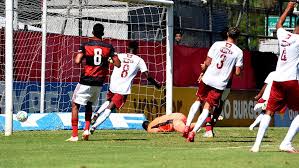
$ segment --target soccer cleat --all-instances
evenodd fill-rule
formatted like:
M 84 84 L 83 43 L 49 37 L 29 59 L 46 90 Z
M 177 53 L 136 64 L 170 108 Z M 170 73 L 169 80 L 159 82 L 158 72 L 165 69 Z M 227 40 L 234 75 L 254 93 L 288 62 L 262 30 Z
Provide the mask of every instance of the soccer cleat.
M 250 125 L 249 130 L 252 131 L 254 130 L 254 126 Z
M 91 125 L 94 125 L 99 116 L 99 114 L 97 113 L 95 114 L 94 115 L 91 121 Z
M 70 142 L 77 142 L 78 140 L 78 136 L 75 137 L 71 136 L 70 138 L 65 141 Z
M 91 127 L 89 131 L 90 131 L 90 134 L 93 134 L 96 129 L 95 127 Z
M 188 142 L 194 142 L 195 132 L 191 131 L 188 135 L 187 139 L 185 140 Z
M 280 150 L 284 152 L 295 153 L 299 153 L 299 151 L 298 151 L 290 144 L 281 144 L 279 148 Z
M 190 131 L 190 126 L 185 126 L 185 127 L 182 137 L 188 138 L 188 135 Z
M 255 153 L 259 152 L 259 146 L 253 146 L 250 150 L 250 151 Z
M 224 117 L 220 115 L 218 118 L 218 121 L 222 121 L 224 118 Z
M 214 134 L 212 130 L 208 131 L 206 131 L 203 135 L 204 138 L 213 138 L 214 136 Z
M 82 139 L 86 141 L 89 139 L 90 132 L 88 131 L 90 130 L 84 130 L 83 134 L 82 135 Z
M 197 132 L 198 134 L 201 130 L 201 129 L 200 127 Z

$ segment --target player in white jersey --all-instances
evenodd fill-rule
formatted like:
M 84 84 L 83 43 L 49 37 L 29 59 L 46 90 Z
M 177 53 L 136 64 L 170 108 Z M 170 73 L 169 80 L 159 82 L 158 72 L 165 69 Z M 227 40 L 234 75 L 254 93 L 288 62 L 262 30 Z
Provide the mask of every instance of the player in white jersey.
M 191 107 L 190 112 L 193 114 L 188 116 L 187 122 L 191 120 L 189 119 L 194 116 L 198 109 L 201 103 L 205 103 L 201 115 L 200 115 L 194 128 L 190 133 L 187 125 L 183 135 L 185 137 L 187 137 L 187 142 L 194 142 L 195 133 L 196 133 L 205 121 L 208 116 L 210 111 L 217 106 L 221 97 L 223 91 L 226 87 L 231 77 L 233 69 L 236 68 L 235 73 L 236 75 L 240 75 L 243 64 L 243 53 L 241 49 L 235 45 L 235 44 L 240 33 L 239 29 L 235 27 L 231 27 L 228 31 L 228 37 L 226 41 L 215 42 L 209 50 L 208 55 L 205 61 L 201 66 L 203 72 L 205 72 L 200 83 L 197 93 L 198 98 L 195 102 Z
M 269 125 L 272 116 L 274 112 L 279 111 L 286 106 L 290 109 L 297 111 L 299 111 L 299 84 L 298 75 L 299 53 L 299 23 L 298 19 L 293 33 L 288 32 L 283 28 L 283 24 L 288 14 L 292 12 L 296 3 L 294 2 L 289 2 L 286 9 L 280 18 L 276 26 L 277 30 L 277 37 L 279 42 L 280 50 L 280 55 L 278 59 L 275 78 L 272 85 L 270 95 L 266 109 L 266 113 L 261 120 L 259 128 L 255 142 L 251 149 L 252 152 L 259 152 L 260 146 L 265 133 Z M 291 125 L 288 133 L 279 148 L 283 151 L 293 152 L 297 152 L 292 146 L 291 142 L 297 131 L 299 127 L 298 116 L 293 121 Z
M 219 105 L 214 108 L 213 115 L 209 114 L 209 115 L 206 120 L 205 128 L 205 132 L 203 135 L 204 138 L 213 138 L 214 136 L 214 132 L 213 130 L 217 122 L 218 121 L 223 119 L 222 115 L 221 117 L 220 115 L 222 111 L 224 103 L 228 96 L 229 95 L 232 84 L 232 78 L 231 78 L 222 94 L 221 99 L 219 103 Z M 197 112 L 200 108 L 199 104 L 196 101 L 191 107 L 188 116 L 188 122 L 186 122 L 187 125 L 184 132 L 183 137 L 185 137 L 187 138 L 189 131 L 187 130 L 193 129 L 189 126 L 191 126 L 191 123 L 195 116 L 195 112 Z M 227 33 L 229 28 L 227 26 L 221 33 L 223 40 L 227 40 Z M 203 75 L 205 74 L 202 72 L 199 77 L 197 82 L 200 83 Z
M 264 114 L 264 110 L 266 109 L 268 99 L 269 99 L 271 88 L 274 79 L 275 73 L 275 71 L 271 72 L 270 72 L 264 82 L 265 83 L 261 90 L 260 91 L 256 97 L 255 95 L 255 99 L 258 101 L 254 108 L 254 111 L 260 113 L 259 115 L 251 125 L 250 124 L 249 130 L 253 130 L 256 125 L 259 124 Z
M 133 80 L 139 70 L 146 77 L 149 82 L 154 85 L 157 89 L 161 89 L 161 85 L 157 83 L 155 79 L 154 79 L 149 75 L 147 67 L 144 61 L 141 57 L 137 56 L 138 44 L 136 41 L 130 41 L 128 48 L 130 51 L 130 53 L 118 54 L 118 57 L 121 62 L 121 68 L 114 67 L 110 80 L 109 92 L 107 95 L 107 100 L 99 109 L 93 117 L 91 122 L 92 126 L 89 131 L 93 134 L 97 127 L 106 120 L 109 116 L 112 110 L 116 108 L 119 109 L 122 107 L 125 102 L 128 95 L 131 94 L 131 88 Z

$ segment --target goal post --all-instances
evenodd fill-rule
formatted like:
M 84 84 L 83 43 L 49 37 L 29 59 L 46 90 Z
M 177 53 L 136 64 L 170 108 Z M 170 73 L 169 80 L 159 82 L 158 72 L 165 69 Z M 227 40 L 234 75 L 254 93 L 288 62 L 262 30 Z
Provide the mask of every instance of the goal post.
M 172 101 L 173 95 L 173 33 L 174 35 L 173 28 L 173 24 L 174 26 L 173 19 L 173 5 L 169 5 L 167 9 L 167 40 L 166 63 L 166 114 L 171 114 L 173 110 L 172 108 L 172 104 L 173 100 Z
M 43 0 L 42 3 L 42 21 L 41 19 L 42 25 L 42 51 L 41 68 L 41 86 L 40 107 L 40 113 L 44 113 L 45 107 L 45 103 L 41 103 L 45 101 L 45 80 L 46 62 L 46 48 L 47 42 L 46 44 L 47 36 L 47 0 Z
M 12 124 L 13 120 L 12 116 L 13 116 L 13 68 L 13 1 L 11 0 L 6 0 L 5 3 L 6 3 L 5 8 L 5 18 L 6 16 L 5 23 L 5 28 L 6 26 L 5 33 L 5 136 L 10 136 L 12 133 L 13 126 Z
M 5 27 L 5 71 L 5 75 L 0 73 L 0 77 L 5 77 L 5 92 L 1 92 L 6 102 L 1 105 L 1 109 L 5 108 L 6 120 L 5 130 L 12 130 L 12 114 L 22 110 L 32 113 L 71 112 L 71 97 L 76 85 L 79 81 L 82 67 L 74 64 L 73 59 L 81 43 L 88 41 L 92 35 L 92 28 L 95 23 L 100 23 L 104 25 L 105 29 L 104 41 L 113 45 L 117 53 L 127 52 L 127 45 L 130 40 L 135 40 L 139 42 L 139 55 L 144 59 L 149 69 L 149 73 L 163 85 L 163 89 L 156 89 L 138 74 L 134 80 L 133 90 L 121 112 L 126 113 L 144 113 L 150 120 L 160 115 L 172 113 L 173 65 L 173 1 L 165 0 L 53 0 L 30 0 L 24 1 L 6 0 L 6 16 L 0 16 L 5 19 Z M 108 86 L 109 76 L 102 90 L 99 103 L 104 102 Z M 0 82 L 0 91 L 4 86 Z M 14 8 L 13 1 L 18 1 Z M 4 33 L 0 28 L 0 35 Z M 4 56 L 0 54 L 0 58 Z

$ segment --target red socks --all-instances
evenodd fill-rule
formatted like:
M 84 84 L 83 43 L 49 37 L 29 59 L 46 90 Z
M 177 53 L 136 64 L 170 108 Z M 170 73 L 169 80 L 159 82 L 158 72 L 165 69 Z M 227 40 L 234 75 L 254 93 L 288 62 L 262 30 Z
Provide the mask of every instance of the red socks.
M 212 115 L 209 115 L 206 120 L 206 132 L 209 131 L 213 131 L 212 121 L 211 116 Z
M 78 118 L 72 118 L 71 123 L 72 121 L 72 135 L 73 137 L 77 137 L 78 135 Z
M 92 111 L 88 112 L 86 112 L 85 115 L 85 126 L 84 130 L 89 130 L 91 121 Z

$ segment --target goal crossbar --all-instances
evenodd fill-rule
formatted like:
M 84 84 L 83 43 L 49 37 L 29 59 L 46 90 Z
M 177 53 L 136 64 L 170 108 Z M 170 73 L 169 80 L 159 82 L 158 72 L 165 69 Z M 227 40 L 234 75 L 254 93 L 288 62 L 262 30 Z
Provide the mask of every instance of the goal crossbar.
M 170 6 L 174 4 L 175 3 L 171 0 L 116 0 L 119 1 L 126 2 L 139 3 L 146 4 L 157 5 Z

